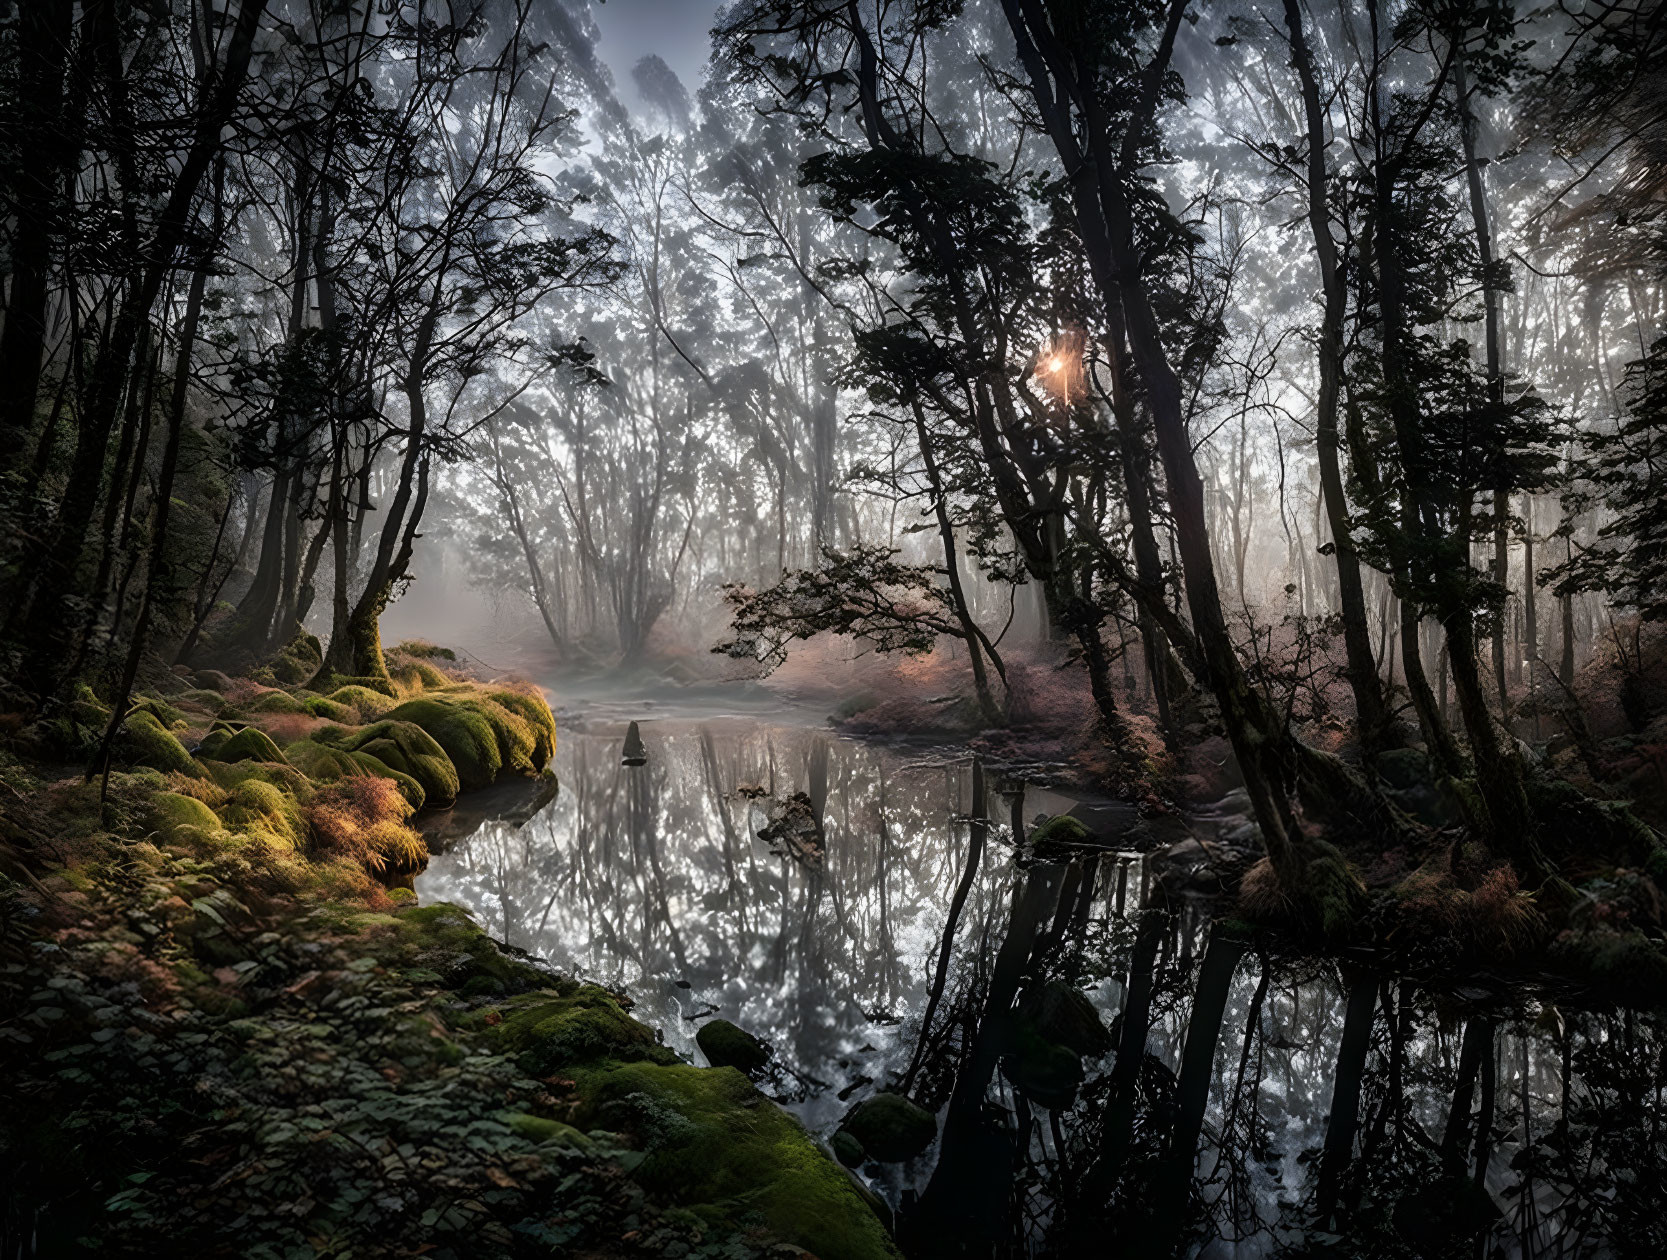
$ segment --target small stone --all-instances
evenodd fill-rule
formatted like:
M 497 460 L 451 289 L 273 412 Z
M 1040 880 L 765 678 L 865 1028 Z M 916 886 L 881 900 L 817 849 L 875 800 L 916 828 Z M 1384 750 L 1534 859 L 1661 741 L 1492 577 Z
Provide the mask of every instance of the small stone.
M 704 1024 L 696 1033 L 697 1044 L 713 1067 L 734 1067 L 750 1075 L 762 1069 L 769 1061 L 771 1054 L 769 1047 L 751 1034 L 726 1020 L 718 1019 Z
M 882 1091 L 865 1100 L 852 1111 L 844 1127 L 861 1146 L 869 1157 L 880 1162 L 902 1162 L 923 1153 L 937 1136 L 937 1121 L 932 1114 L 902 1095 Z
M 866 1152 L 861 1142 L 846 1129 L 841 1128 L 830 1139 L 830 1148 L 837 1159 L 846 1167 L 857 1168 L 867 1159 Z

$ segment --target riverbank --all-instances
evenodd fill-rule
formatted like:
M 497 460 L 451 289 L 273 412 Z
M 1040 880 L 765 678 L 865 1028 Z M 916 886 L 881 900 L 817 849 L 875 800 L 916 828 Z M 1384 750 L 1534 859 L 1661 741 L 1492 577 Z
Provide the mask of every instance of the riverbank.
M 389 651 L 390 676 L 307 690 L 313 645 L 297 643 L 262 676 L 160 679 L 125 721 L 124 761 L 104 793 L 37 754 L 68 748 L 108 717 L 90 692 L 52 728 L 19 730 L 3 765 L 4 880 L 0 880 L 0 1066 L 8 1099 L 0 1126 L 8 1254 L 359 1254 L 748 1256 L 786 1243 L 827 1260 L 895 1255 L 886 1231 L 857 1183 L 737 1070 L 687 1065 L 630 1015 L 628 998 L 564 978 L 499 946 L 456 906 L 424 905 L 388 882 L 423 863 L 422 814 L 508 776 L 544 774 L 554 747 L 554 720 L 536 691 L 475 680 L 426 644 Z
M 1500 974 L 1587 991 L 1598 1001 L 1667 989 L 1667 636 L 1657 627 L 1632 627 L 1554 696 L 1520 694 L 1513 707 L 1527 799 L 1543 869 L 1523 872 L 1483 839 L 1486 804 L 1472 774 L 1442 774 L 1408 729 L 1367 771 L 1342 722 L 1330 716 L 1298 725 L 1312 758 L 1296 813 L 1308 839 L 1332 844 L 1338 862 L 1320 864 L 1307 906 L 1288 893 L 1274 873 L 1232 753 L 1208 702 L 1195 699 L 1176 747 L 1166 746 L 1136 679 L 1125 678 L 1120 692 L 1129 737 L 1120 751 L 1109 747 L 1081 667 L 1066 660 L 1010 658 L 1007 726 L 990 729 L 977 713 L 966 663 L 940 648 L 928 655 L 836 659 L 814 649 L 776 672 L 771 681 L 803 703 L 821 701 L 835 730 L 860 739 L 977 754 L 994 776 L 1125 802 L 1139 819 L 1114 815 L 1110 826 L 1083 810 L 1068 833 L 1044 833 L 1045 846 L 1083 860 L 1136 848 L 1150 854 L 1163 887 L 1176 897 L 1207 898 L 1222 919 L 1270 947 L 1369 957 L 1386 970 L 1406 974 Z M 1324 713 L 1347 707 L 1346 695 L 1332 694 Z

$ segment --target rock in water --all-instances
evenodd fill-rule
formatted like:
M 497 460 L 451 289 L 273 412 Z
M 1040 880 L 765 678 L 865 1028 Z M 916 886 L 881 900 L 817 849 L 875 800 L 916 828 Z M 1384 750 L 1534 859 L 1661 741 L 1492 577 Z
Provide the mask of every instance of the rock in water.
M 713 1067 L 734 1067 L 749 1075 L 762 1069 L 772 1056 L 769 1047 L 751 1034 L 727 1020 L 715 1019 L 703 1025 L 696 1033 L 697 1044 Z
M 919 1155 L 929 1147 L 937 1135 L 937 1121 L 932 1114 L 902 1095 L 882 1091 L 856 1106 L 840 1130 L 853 1138 L 869 1158 L 881 1162 L 901 1162 Z
M 638 767 L 646 764 L 648 758 L 646 747 L 641 739 L 638 721 L 632 721 L 629 725 L 622 751 L 622 765 L 629 767 Z
M 757 833 L 759 838 L 770 844 L 774 852 L 787 856 L 812 869 L 820 868 L 824 854 L 824 832 L 809 795 L 799 791 L 769 808 L 769 824 Z
M 1004 1076 L 1034 1102 L 1051 1110 L 1060 1110 L 1071 1106 L 1084 1077 L 1081 1059 L 1074 1051 L 1043 1036 L 1031 1025 L 1020 1021 L 1015 1051 L 1001 1059 L 1001 1069 Z
M 849 1168 L 859 1167 L 868 1158 L 862 1145 L 847 1129 L 839 1129 L 829 1141 L 830 1150 L 842 1164 Z
M 1021 1017 L 1027 1019 L 1041 1036 L 1082 1056 L 1099 1057 L 1111 1050 L 1112 1040 L 1092 1002 L 1080 990 L 1060 980 L 1053 980 L 1028 990 L 1020 1001 L 1018 1009 Z

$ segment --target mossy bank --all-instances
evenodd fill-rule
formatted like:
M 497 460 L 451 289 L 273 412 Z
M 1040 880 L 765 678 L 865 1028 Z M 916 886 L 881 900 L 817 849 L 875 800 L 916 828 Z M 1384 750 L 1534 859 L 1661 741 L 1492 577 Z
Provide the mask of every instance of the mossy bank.
M 546 774 L 557 736 L 547 704 L 531 689 L 473 681 L 419 644 L 389 651 L 390 677 L 317 691 L 220 676 L 163 681 L 123 716 L 127 737 L 107 785 L 54 771 L 50 760 L 110 716 L 90 690 L 52 732 L 30 731 L 3 758 L 0 821 L 0 1073 L 0 1170 L 7 1240 L 29 1236 L 38 1255 L 752 1256 L 787 1247 L 829 1260 L 895 1256 L 891 1240 L 857 1182 L 737 1070 L 685 1064 L 629 1012 L 628 998 L 567 979 L 498 946 L 457 906 L 421 906 L 386 878 L 427 861 L 414 816 L 504 776 Z

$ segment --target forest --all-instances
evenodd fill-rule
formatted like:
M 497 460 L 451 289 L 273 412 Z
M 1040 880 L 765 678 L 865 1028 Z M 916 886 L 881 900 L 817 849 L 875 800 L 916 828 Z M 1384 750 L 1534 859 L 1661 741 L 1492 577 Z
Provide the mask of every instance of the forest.
M 1643 1258 L 1667 1252 L 1667 6 L 1653 0 L 0 0 L 0 1255 L 317 1257 L 1128 1257 Z

